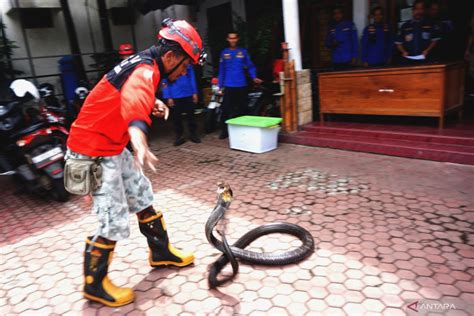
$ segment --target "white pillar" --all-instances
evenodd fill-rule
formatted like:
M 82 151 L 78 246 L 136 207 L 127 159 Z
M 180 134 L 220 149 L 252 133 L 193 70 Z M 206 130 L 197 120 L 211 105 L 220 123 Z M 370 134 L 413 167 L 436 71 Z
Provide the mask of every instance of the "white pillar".
M 367 0 L 353 0 L 353 20 L 356 26 L 359 38 L 362 36 L 362 33 L 364 29 L 367 24 L 368 16 L 370 11 L 369 6 L 369 1 Z
M 301 50 L 300 43 L 299 16 L 298 0 L 283 0 L 284 29 L 285 35 L 285 40 L 288 44 L 289 49 L 289 59 L 295 61 L 295 70 L 297 71 L 302 70 Z

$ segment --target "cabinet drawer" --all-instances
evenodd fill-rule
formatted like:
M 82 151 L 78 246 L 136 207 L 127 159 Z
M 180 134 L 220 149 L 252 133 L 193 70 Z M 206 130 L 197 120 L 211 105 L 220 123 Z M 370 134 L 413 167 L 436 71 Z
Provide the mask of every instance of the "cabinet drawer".
M 408 115 L 417 115 L 438 116 L 441 108 L 443 93 L 442 73 L 432 72 L 428 73 L 402 74 L 386 74 L 380 73 L 376 74 L 320 78 L 321 113 L 373 114 Z

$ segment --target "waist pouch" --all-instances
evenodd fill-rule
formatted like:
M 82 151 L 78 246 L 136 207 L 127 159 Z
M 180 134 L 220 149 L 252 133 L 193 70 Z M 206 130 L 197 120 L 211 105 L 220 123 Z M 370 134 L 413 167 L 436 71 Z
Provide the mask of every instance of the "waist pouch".
M 77 195 L 88 195 L 102 186 L 102 176 L 101 157 L 97 158 L 78 158 L 68 157 L 66 160 L 64 172 L 64 185 L 66 190 L 71 193 Z

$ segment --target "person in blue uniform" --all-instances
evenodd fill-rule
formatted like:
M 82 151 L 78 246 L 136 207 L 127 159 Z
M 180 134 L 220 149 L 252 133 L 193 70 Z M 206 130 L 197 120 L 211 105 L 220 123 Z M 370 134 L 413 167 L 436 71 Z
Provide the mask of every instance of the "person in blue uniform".
M 252 62 L 246 49 L 237 46 L 239 37 L 237 32 L 232 31 L 228 33 L 227 40 L 230 46 L 222 51 L 220 57 L 218 82 L 219 86 L 219 93 L 223 92 L 224 96 L 222 106 L 221 130 L 220 139 L 224 139 L 228 137 L 228 131 L 225 122 L 227 119 L 247 114 L 247 87 L 246 70 L 255 84 L 259 84 L 263 81 L 258 78 L 256 68 Z
M 358 50 L 358 42 L 357 31 L 354 23 L 351 21 L 344 20 L 344 15 L 342 7 L 335 7 L 333 10 L 333 20 L 329 26 L 325 42 L 326 47 L 332 50 L 332 61 L 335 69 L 339 69 L 350 68 L 351 66 L 356 64 L 359 53 Z
M 436 61 L 446 60 L 453 59 L 452 52 L 453 40 L 453 36 L 454 26 L 452 21 L 448 19 L 442 18 L 440 3 L 436 1 L 431 1 L 428 10 L 428 17 L 433 26 L 440 37 L 440 39 L 435 47 L 432 52 L 432 59 Z
M 182 119 L 184 114 L 186 115 L 190 137 L 188 138 L 195 143 L 202 143 L 197 133 L 197 126 L 194 113 L 195 107 L 198 102 L 198 94 L 194 70 L 192 65 L 188 65 L 186 72 L 187 73 L 170 84 L 165 78 L 162 83 L 162 88 L 163 98 L 167 100 L 167 104 L 171 110 L 171 116 L 174 126 L 176 139 L 174 143 L 175 146 L 179 146 L 186 142 L 186 140 L 183 136 L 184 132 Z
M 361 59 L 365 67 L 366 66 L 381 66 L 389 64 L 391 59 L 392 54 L 393 40 L 391 28 L 387 23 L 384 23 L 383 10 L 381 7 L 375 7 L 371 13 L 373 17 L 373 22 L 364 29 L 361 44 Z
M 416 64 L 431 60 L 431 52 L 436 46 L 440 38 L 439 34 L 436 29 L 430 21 L 424 18 L 425 6 L 423 1 L 417 0 L 413 6 L 413 16 L 412 20 L 405 22 L 400 29 L 395 43 L 399 51 L 404 58 L 402 62 L 405 64 Z M 423 54 L 424 60 L 413 60 L 406 57 L 411 56 L 419 56 Z

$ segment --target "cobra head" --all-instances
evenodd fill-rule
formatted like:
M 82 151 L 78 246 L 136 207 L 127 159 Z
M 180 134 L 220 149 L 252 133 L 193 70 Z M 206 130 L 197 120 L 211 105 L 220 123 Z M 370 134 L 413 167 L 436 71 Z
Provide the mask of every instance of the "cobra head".
M 217 184 L 218 188 L 217 189 L 218 199 L 226 203 L 230 203 L 231 202 L 233 198 L 233 194 L 232 189 L 231 189 L 229 184 L 224 183 L 221 182 Z

